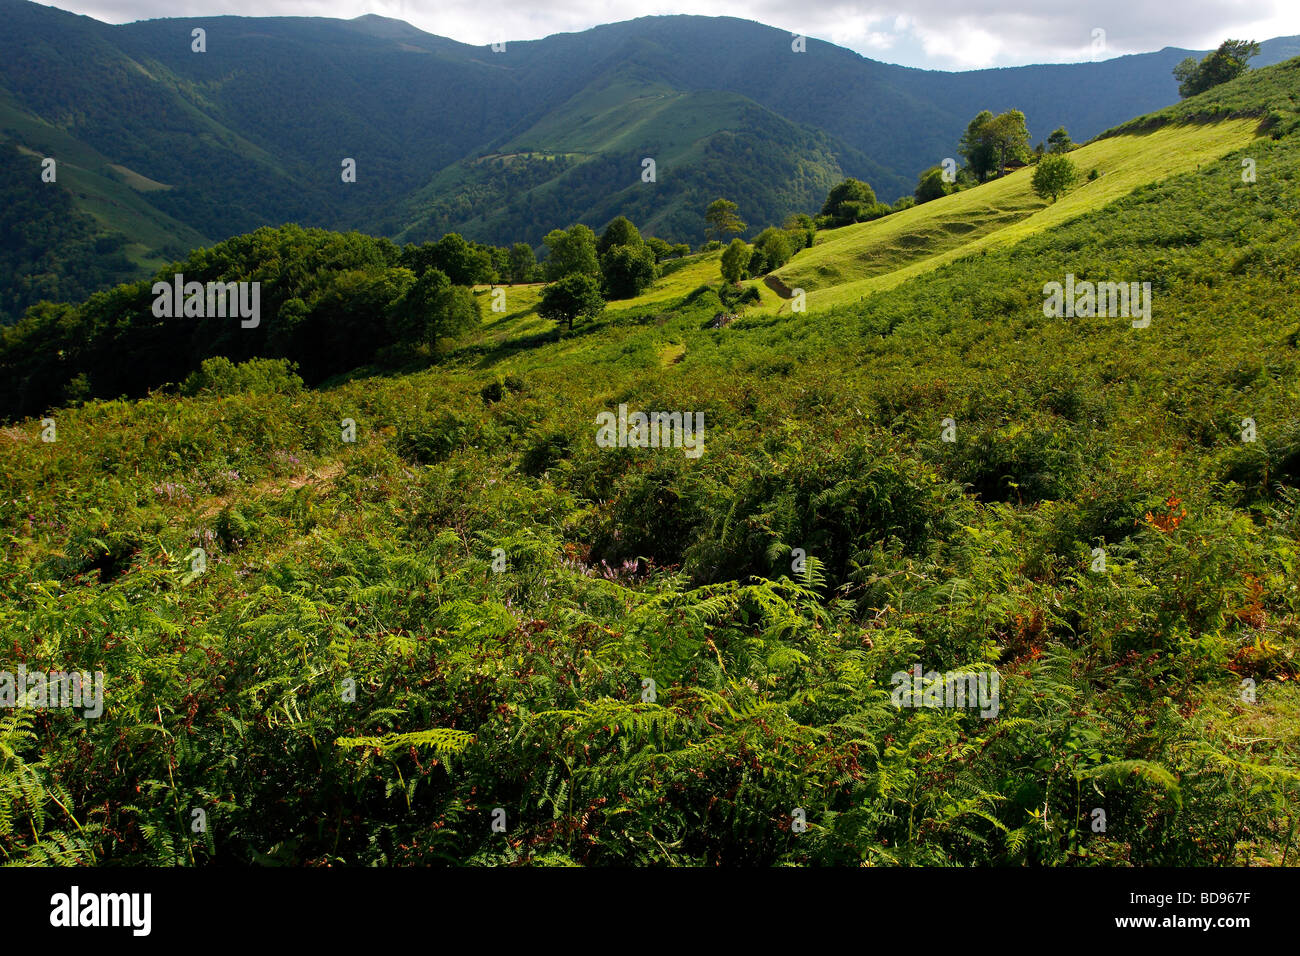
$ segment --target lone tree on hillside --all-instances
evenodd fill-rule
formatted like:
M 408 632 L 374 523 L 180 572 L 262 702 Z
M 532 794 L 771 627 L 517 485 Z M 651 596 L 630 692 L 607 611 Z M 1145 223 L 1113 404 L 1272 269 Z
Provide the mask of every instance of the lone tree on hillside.
M 623 299 L 635 297 L 652 283 L 657 273 L 655 254 L 632 222 L 625 217 L 619 215 L 606 228 L 596 245 L 603 282 L 603 294 L 610 299 Z
M 841 226 L 868 221 L 889 214 L 889 207 L 879 202 L 870 185 L 855 178 L 848 178 L 831 188 L 821 210 L 821 217 L 827 217 L 823 221 L 833 226 Z
M 567 324 L 571 331 L 576 318 L 593 318 L 603 311 L 605 303 L 600 294 L 599 280 L 590 275 L 579 271 L 565 276 L 545 288 L 538 309 L 538 314 L 545 319 Z
M 621 299 L 634 298 L 651 285 L 657 273 L 654 255 L 649 246 L 643 243 L 639 245 L 615 245 L 603 254 L 600 259 L 604 286 L 604 294 L 611 299 Z
M 914 193 L 914 199 L 916 203 L 924 203 L 951 194 L 956 188 L 955 183 L 949 183 L 945 181 L 942 168 L 938 166 L 934 166 L 922 173 Z
M 705 213 L 706 223 L 706 237 L 722 240 L 729 233 L 742 233 L 746 228 L 746 223 L 737 216 L 738 204 L 720 197 L 708 206 Z
M 735 238 L 724 252 L 721 258 L 721 273 L 724 280 L 733 284 L 738 283 L 743 276 L 751 255 L 750 247 L 741 238 Z
M 1238 77 L 1249 69 L 1248 60 L 1260 52 L 1259 44 L 1253 41 L 1226 40 L 1214 51 L 1208 54 L 1198 64 L 1194 57 L 1186 57 L 1173 70 L 1174 77 L 1179 80 L 1179 97 L 1187 98 Z
M 1065 127 L 1061 126 L 1051 133 L 1047 140 L 1048 153 L 1059 154 L 1067 152 L 1073 148 L 1073 143 Z
M 1034 192 L 1042 198 L 1050 198 L 1053 202 L 1078 180 L 1078 171 L 1072 162 L 1063 155 L 1047 155 L 1035 167 L 1031 183 Z
M 1008 161 L 1015 159 L 1028 161 L 1030 153 L 1027 129 L 1024 112 L 1013 109 L 995 116 L 988 110 L 982 111 L 971 121 L 958 149 L 966 159 L 969 167 L 979 181 L 985 181 L 995 171 L 1000 178 Z

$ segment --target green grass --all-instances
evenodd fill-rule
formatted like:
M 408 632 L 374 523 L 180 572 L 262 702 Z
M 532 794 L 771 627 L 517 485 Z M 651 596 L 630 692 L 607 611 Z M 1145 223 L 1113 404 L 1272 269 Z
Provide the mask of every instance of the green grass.
M 1196 168 L 1251 143 L 1260 123 L 1255 119 L 1235 119 L 1215 123 L 1163 127 L 1152 132 L 1103 138 L 1068 154 L 1084 178 L 1095 167 L 1101 176 L 1092 183 L 1086 180 L 1051 205 L 1034 194 L 1031 187 L 1032 167 L 1019 170 L 993 181 L 880 219 L 820 234 L 817 243 L 775 273 L 788 287 L 807 290 L 809 310 L 850 302 L 921 275 L 962 256 L 981 252 L 996 245 L 1016 242 L 1110 203 L 1141 186 Z
M 691 256 L 686 264 L 676 267 L 667 275 L 657 280 L 650 288 L 640 295 L 631 299 L 610 301 L 607 305 L 607 310 L 615 312 L 638 311 L 654 306 L 662 306 L 675 302 L 688 295 L 701 285 L 720 282 L 720 265 L 721 251 L 715 251 Z M 673 265 L 674 259 L 665 264 Z
M 814 247 L 800 252 L 785 266 L 772 275 L 787 287 L 806 289 L 808 312 L 835 307 L 892 287 L 967 255 L 980 253 L 997 245 L 1017 242 L 1108 204 L 1138 188 L 1196 168 L 1249 144 L 1256 138 L 1259 120 L 1242 118 L 1206 124 L 1168 126 L 1140 133 L 1103 138 L 1069 153 L 1084 178 L 1094 167 L 1100 174 L 1094 182 L 1086 180 L 1053 204 L 1035 196 L 1030 185 L 1032 169 L 1018 170 L 1002 178 L 871 222 L 819 232 Z M 691 257 L 690 263 L 668 274 L 637 298 L 609 302 L 607 311 L 615 313 L 661 308 L 682 300 L 701 285 L 718 285 L 721 251 Z M 512 304 L 505 319 L 493 319 L 485 323 L 495 331 L 510 326 L 510 336 L 533 334 L 547 327 L 527 312 L 537 298 L 530 292 Z M 760 279 L 744 283 L 759 289 L 762 303 L 753 310 L 774 314 L 789 314 L 789 302 Z

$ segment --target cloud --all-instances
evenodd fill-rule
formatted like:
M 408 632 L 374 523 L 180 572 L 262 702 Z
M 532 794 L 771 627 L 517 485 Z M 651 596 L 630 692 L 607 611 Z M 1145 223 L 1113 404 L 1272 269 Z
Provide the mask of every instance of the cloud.
M 1230 37 L 1264 40 L 1274 36 L 1300 34 L 1300 5 L 1293 0 L 1114 0 L 900 0 L 805 0 L 793 5 L 786 0 L 635 0 L 631 3 L 606 0 L 545 0 L 531 5 L 514 0 L 59 0 L 56 6 L 112 23 L 160 17 L 237 15 L 248 16 L 326 16 L 347 19 L 367 13 L 402 19 L 425 31 L 469 43 L 484 44 L 498 40 L 526 40 L 646 15 L 682 13 L 749 19 L 844 46 L 874 58 L 937 69 L 958 69 L 1094 59 L 1093 30 L 1105 30 L 1104 57 L 1156 50 L 1168 45 L 1205 50 Z

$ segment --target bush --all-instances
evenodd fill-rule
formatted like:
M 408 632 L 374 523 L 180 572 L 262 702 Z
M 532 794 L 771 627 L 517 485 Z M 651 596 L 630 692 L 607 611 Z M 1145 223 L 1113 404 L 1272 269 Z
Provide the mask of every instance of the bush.
M 810 441 L 805 448 L 792 447 L 747 466 L 730 481 L 708 484 L 708 491 L 689 506 L 704 515 L 695 543 L 686 550 L 686 567 L 697 581 L 741 580 L 749 575 L 778 576 L 789 573 L 789 548 L 800 547 L 823 565 L 832 584 L 846 581 L 852 570 L 852 558 L 892 539 L 908 552 L 919 553 L 930 539 L 950 526 L 957 513 L 950 507 L 959 493 L 925 466 L 887 446 L 862 439 L 848 445 L 834 447 Z
M 759 291 L 753 286 L 738 287 L 733 285 L 723 284 L 718 293 L 720 304 L 729 310 L 760 302 L 761 298 Z
M 735 284 L 745 277 L 751 254 L 750 247 L 742 240 L 738 238 L 732 240 L 721 258 L 721 274 L 724 281 Z
M 552 431 L 536 436 L 529 444 L 520 459 L 520 470 L 534 478 L 540 477 L 558 462 L 569 457 L 572 443 L 571 437 L 565 432 Z
M 512 374 L 508 374 L 503 378 L 498 378 L 481 389 L 480 395 L 485 404 L 492 404 L 500 401 L 510 393 L 516 393 L 524 390 L 525 384 L 519 376 Z
M 296 374 L 297 364 L 284 359 L 255 358 L 236 365 L 222 355 L 202 361 L 201 368 L 186 378 L 180 389 L 182 394 L 189 396 L 204 394 L 227 396 L 241 393 L 258 394 L 295 394 L 303 388 L 303 380 Z
M 409 419 L 399 424 L 396 434 L 395 449 L 403 458 L 417 463 L 429 465 L 443 462 L 456 451 L 469 443 L 476 431 L 474 422 L 454 412 L 444 412 L 435 419 L 419 418 Z

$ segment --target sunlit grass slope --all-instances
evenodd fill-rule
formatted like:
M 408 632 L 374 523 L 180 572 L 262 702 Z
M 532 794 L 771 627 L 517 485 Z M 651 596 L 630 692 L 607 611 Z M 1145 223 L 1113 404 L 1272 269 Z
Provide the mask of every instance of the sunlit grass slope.
M 1021 169 L 1002 178 L 871 222 L 818 233 L 816 245 L 797 254 L 785 267 L 772 273 L 773 282 L 746 281 L 760 292 L 760 304 L 750 311 L 788 315 L 790 302 L 771 286 L 805 289 L 809 312 L 858 300 L 935 269 L 958 258 L 1002 244 L 1019 241 L 1111 203 L 1138 188 L 1199 167 L 1250 143 L 1257 136 L 1258 118 L 1236 118 L 1207 124 L 1167 125 L 1153 131 L 1106 137 L 1069 153 L 1083 180 L 1054 204 L 1038 198 L 1031 188 L 1032 168 Z M 639 297 L 608 302 L 607 312 L 616 314 L 672 306 L 703 285 L 719 283 L 720 250 L 664 264 L 666 273 Z M 486 337 L 498 342 L 537 334 L 553 326 L 536 316 L 542 285 L 508 286 L 506 313 L 493 315 L 483 286 Z M 1095 169 L 1095 180 L 1085 178 Z
M 1193 169 L 1248 144 L 1255 136 L 1260 121 L 1249 117 L 1206 124 L 1167 126 L 1146 134 L 1117 136 L 1090 143 L 1068 154 L 1084 178 L 1095 168 L 1099 175 L 1094 181 L 1085 180 L 1055 203 L 1049 204 L 1035 195 L 1031 187 L 1032 167 L 1012 172 L 1001 179 L 873 221 L 820 234 L 814 247 L 801 253 L 775 274 L 786 286 L 807 290 L 809 310 L 841 304 L 893 286 L 967 254 L 1028 237 L 1111 202 L 1141 186 Z

